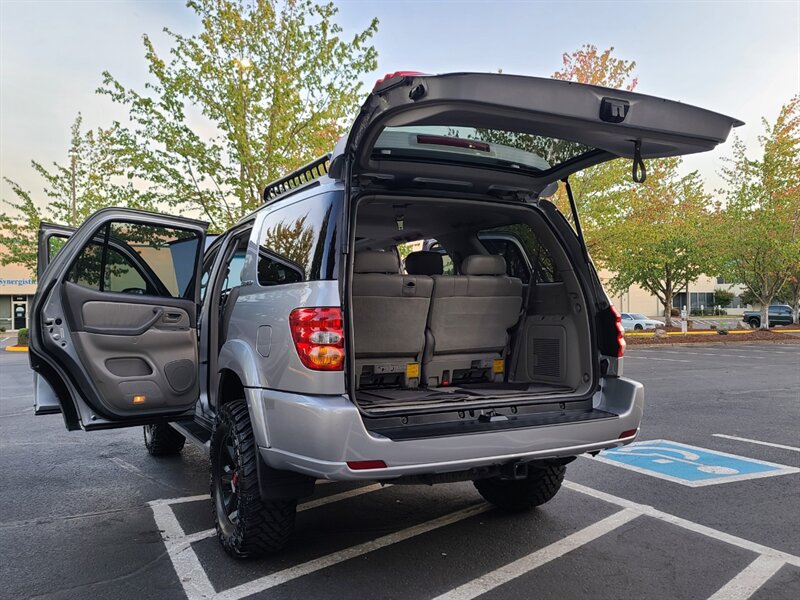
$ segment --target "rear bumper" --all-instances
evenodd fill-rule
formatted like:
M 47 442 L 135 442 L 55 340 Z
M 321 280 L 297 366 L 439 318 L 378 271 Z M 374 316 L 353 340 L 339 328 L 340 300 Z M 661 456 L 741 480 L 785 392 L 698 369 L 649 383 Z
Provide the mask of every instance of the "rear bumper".
M 309 396 L 262 390 L 260 402 L 251 402 L 251 410 L 262 413 L 253 417 L 254 423 L 264 423 L 266 430 L 260 450 L 263 459 L 270 467 L 298 472 L 318 478 L 334 480 L 386 480 L 402 476 L 452 472 L 522 460 L 534 460 L 574 456 L 587 452 L 620 446 L 633 441 L 636 436 L 619 437 L 623 431 L 638 430 L 642 416 L 644 399 L 643 388 L 640 383 L 623 378 L 604 378 L 602 388 L 593 399 L 594 408 L 616 415 L 608 419 L 443 437 L 396 441 L 367 431 L 355 406 L 344 396 Z M 347 461 L 383 460 L 388 468 L 352 471 L 347 465 Z

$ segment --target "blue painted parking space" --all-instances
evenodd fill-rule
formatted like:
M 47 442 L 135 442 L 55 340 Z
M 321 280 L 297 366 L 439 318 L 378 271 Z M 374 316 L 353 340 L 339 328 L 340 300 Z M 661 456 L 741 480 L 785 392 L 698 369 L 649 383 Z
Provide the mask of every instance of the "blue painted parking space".
M 691 487 L 697 487 L 781 475 L 791 474 L 800 472 L 798 468 L 753 459 L 665 440 L 637 441 L 627 446 L 602 452 L 595 460 Z

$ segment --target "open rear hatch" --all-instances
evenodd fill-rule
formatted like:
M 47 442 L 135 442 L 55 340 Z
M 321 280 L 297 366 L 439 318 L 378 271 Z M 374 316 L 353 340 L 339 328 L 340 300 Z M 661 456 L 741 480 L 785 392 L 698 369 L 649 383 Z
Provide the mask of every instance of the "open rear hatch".
M 497 211 L 501 201 L 532 202 L 575 171 L 620 157 L 632 159 L 634 180 L 644 179 L 644 159 L 704 152 L 725 141 L 740 121 L 707 110 L 646 95 L 557 80 L 495 74 L 462 73 L 433 76 L 416 73 L 396 73 L 378 82 L 362 107 L 347 138 L 340 142 L 331 159 L 330 176 L 346 181 L 348 209 L 349 259 L 345 287 L 349 387 L 363 413 L 393 415 L 500 405 L 559 403 L 570 397 L 589 406 L 600 373 L 595 328 L 595 315 L 609 305 L 585 256 L 570 251 L 553 226 L 529 224 L 549 241 L 551 250 L 563 252 L 564 271 L 574 270 L 574 279 L 558 292 L 566 304 L 581 304 L 586 329 L 570 342 L 586 345 L 592 362 L 582 375 L 582 385 L 563 385 L 558 381 L 493 376 L 500 357 L 481 355 L 470 365 L 489 377 L 468 378 L 455 386 L 447 369 L 419 373 L 412 360 L 401 374 L 393 364 L 386 372 L 386 385 L 369 385 L 357 358 L 359 341 L 354 329 L 353 275 L 365 281 L 373 274 L 400 277 L 392 285 L 416 287 L 417 293 L 428 285 L 425 276 L 411 282 L 400 268 L 354 266 L 354 256 L 361 251 L 394 250 L 395 245 L 412 240 L 411 208 L 439 198 L 483 203 L 488 215 Z M 378 211 L 380 203 L 388 204 L 399 233 L 392 239 L 371 238 L 358 223 L 360 209 Z M 473 258 L 469 274 L 459 260 L 454 274 L 466 277 L 501 276 Z M 420 321 L 427 337 L 420 358 L 431 349 L 431 318 Z M 384 310 L 386 319 L 406 323 L 387 302 Z M 523 306 L 530 317 L 537 308 L 529 306 L 528 285 L 523 285 Z M 467 212 L 454 208 L 451 219 L 466 219 Z M 522 330 L 515 320 L 507 353 L 511 353 L 515 331 Z M 493 254 L 478 248 L 474 254 Z M 378 255 L 366 262 L 384 260 Z
M 362 106 L 350 132 L 332 158 L 331 173 L 335 178 L 352 176 L 424 188 L 431 178 L 454 182 L 464 192 L 497 194 L 513 188 L 537 194 L 549 184 L 583 168 L 619 157 L 642 159 L 706 152 L 726 140 L 732 128 L 744 124 L 736 119 L 686 104 L 632 92 L 558 80 L 498 74 L 460 73 L 435 76 L 398 72 L 379 81 Z M 534 165 L 512 159 L 491 160 L 480 144 L 481 131 L 509 132 L 504 138 L 493 137 L 506 145 L 511 138 L 527 149 L 546 147 L 549 140 L 560 140 L 545 158 L 550 165 Z M 414 131 L 426 127 L 430 136 L 470 138 L 470 130 L 476 143 L 470 154 L 455 146 L 450 153 L 441 151 L 446 147 L 431 138 L 413 151 L 380 143 L 393 134 Z M 428 174 L 421 164 L 437 165 Z M 507 174 L 500 183 L 497 171 Z

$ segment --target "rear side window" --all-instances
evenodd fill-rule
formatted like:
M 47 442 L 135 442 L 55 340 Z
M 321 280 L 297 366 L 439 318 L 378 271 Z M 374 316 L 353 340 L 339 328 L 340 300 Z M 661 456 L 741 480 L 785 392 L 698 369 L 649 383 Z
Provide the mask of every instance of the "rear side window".
M 83 249 L 70 268 L 67 279 L 81 286 L 99 291 L 170 297 L 188 297 L 191 291 L 195 273 L 195 262 L 199 246 L 199 239 L 196 233 L 174 228 L 123 222 L 112 222 L 103 227 Z
M 529 225 L 523 223 L 505 226 L 479 233 L 479 238 L 486 249 L 492 254 L 502 255 L 506 259 L 508 275 L 520 278 L 526 285 L 530 279 L 530 270 L 538 271 L 537 281 L 544 283 L 562 281 L 550 252 L 538 239 L 533 230 Z M 520 247 L 526 256 L 521 256 Z
M 452 259 L 443 246 L 442 247 L 438 242 L 431 246 L 430 251 L 437 252 L 442 254 L 443 262 L 443 275 L 455 275 L 455 269 L 454 264 Z
M 521 279 L 524 284 L 528 284 L 530 277 L 530 270 L 523 256 L 519 245 L 512 240 L 500 238 L 481 238 L 481 242 L 490 254 L 503 256 L 506 262 L 506 272 L 509 276 Z
M 338 275 L 337 268 L 337 232 L 341 208 L 341 192 L 326 192 L 294 203 L 290 205 L 273 209 L 265 218 L 260 235 L 258 278 L 260 285 L 269 286 L 285 284 L 308 280 L 336 279 Z

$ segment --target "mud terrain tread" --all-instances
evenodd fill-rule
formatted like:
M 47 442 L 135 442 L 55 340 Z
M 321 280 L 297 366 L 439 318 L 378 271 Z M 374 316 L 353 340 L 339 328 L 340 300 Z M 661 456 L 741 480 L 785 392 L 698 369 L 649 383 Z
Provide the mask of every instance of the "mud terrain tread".
M 519 512 L 528 510 L 545 503 L 552 499 L 559 490 L 564 479 L 566 469 L 566 465 L 547 465 L 540 467 L 531 467 L 527 478 L 520 480 L 502 480 L 498 478 L 492 478 L 474 481 L 474 485 L 478 491 L 487 501 L 501 509 L 510 512 Z
M 260 497 L 257 474 L 257 449 L 247 406 L 245 400 L 235 400 L 224 405 L 215 424 L 211 447 L 212 476 L 211 481 L 212 508 L 218 537 L 224 549 L 231 555 L 241 558 L 256 557 L 282 549 L 289 540 L 294 526 L 297 500 L 264 501 Z M 228 518 L 218 515 L 214 486 L 214 460 L 217 450 L 217 429 L 228 426 L 233 431 L 239 486 L 239 522 L 234 525 L 232 534 L 226 534 L 220 524 L 220 518 Z
M 186 438 L 180 433 L 167 424 L 144 425 L 143 430 L 145 445 L 150 455 L 155 456 L 170 456 L 179 454 L 185 445 Z M 150 440 L 148 441 L 147 429 L 151 432 Z

